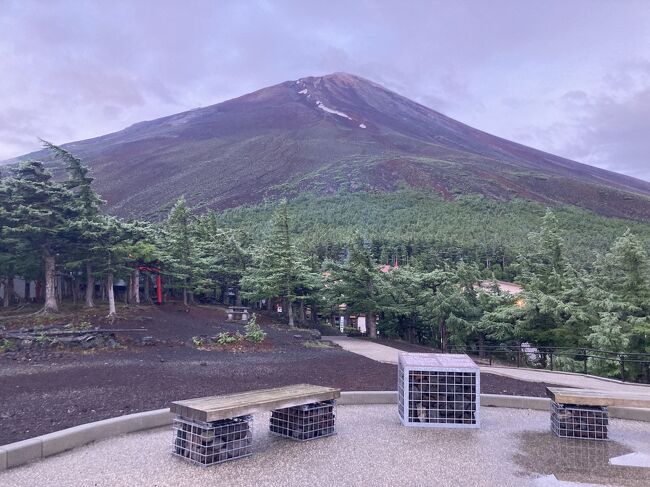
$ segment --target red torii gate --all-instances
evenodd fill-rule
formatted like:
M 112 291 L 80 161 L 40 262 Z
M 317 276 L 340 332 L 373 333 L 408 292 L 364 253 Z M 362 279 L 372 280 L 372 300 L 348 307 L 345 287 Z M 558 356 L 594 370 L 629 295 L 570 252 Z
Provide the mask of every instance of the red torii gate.
M 137 267 L 141 271 L 146 271 L 151 272 L 156 274 L 156 298 L 157 304 L 161 305 L 163 301 L 162 296 L 162 280 L 161 276 L 160 269 L 156 267 L 151 267 L 142 265 Z

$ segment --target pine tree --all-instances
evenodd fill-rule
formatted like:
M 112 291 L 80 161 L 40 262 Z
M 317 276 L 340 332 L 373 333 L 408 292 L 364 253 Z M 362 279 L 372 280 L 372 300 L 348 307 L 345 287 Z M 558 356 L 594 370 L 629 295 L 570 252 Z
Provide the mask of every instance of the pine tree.
M 30 161 L 21 164 L 15 173 L 15 177 L 8 182 L 11 199 L 11 210 L 7 216 L 7 232 L 10 237 L 18 239 L 29 249 L 40 252 L 44 265 L 45 287 L 45 304 L 43 310 L 46 313 L 59 311 L 55 290 L 56 282 L 56 253 L 68 253 L 71 242 L 71 223 L 78 215 L 78 208 L 74 203 L 72 193 L 62 185 L 54 182 L 50 174 L 45 170 L 40 162 Z
M 197 219 L 195 226 L 195 256 L 194 289 L 196 293 L 215 294 L 218 300 L 222 300 L 229 288 L 234 289 L 236 305 L 241 306 L 241 290 L 240 282 L 247 268 L 251 262 L 251 255 L 245 244 L 246 236 L 241 232 L 224 229 L 218 227 L 215 214 L 211 212 Z
M 101 215 L 92 220 L 86 220 L 86 231 L 95 235 L 94 244 L 90 250 L 97 258 L 97 272 L 104 277 L 108 300 L 109 309 L 108 318 L 113 321 L 117 316 L 117 311 L 114 292 L 114 284 L 116 277 L 122 276 L 127 277 L 132 269 L 129 263 L 129 254 L 134 244 L 138 239 L 139 232 L 137 224 L 125 223 L 116 217 L 105 215 Z
M 647 252 L 637 237 L 628 230 L 613 245 L 611 251 L 597 259 L 592 286 L 590 290 L 591 306 L 598 312 L 599 322 L 591 326 L 591 332 L 588 337 L 590 343 L 595 347 L 618 351 L 650 352 L 650 262 Z
M 520 256 L 518 265 L 520 281 L 524 284 L 525 290 L 520 298 L 524 306 L 512 312 L 520 316 L 517 322 L 517 334 L 520 339 L 529 341 L 537 346 L 585 346 L 585 332 L 592 323 L 593 317 L 587 308 L 587 291 L 585 277 L 574 269 L 566 257 L 565 244 L 557 219 L 551 210 L 546 211 L 540 230 L 530 235 L 531 246 L 527 254 Z
M 328 300 L 332 306 L 345 304 L 349 312 L 358 313 L 365 313 L 369 338 L 377 338 L 376 315 L 381 306 L 381 273 L 378 265 L 373 258 L 369 249 L 361 235 L 357 233 L 350 244 L 348 257 L 344 263 L 330 262 L 328 266 L 329 276 L 325 285 L 325 292 Z
M 68 256 L 68 266 L 73 268 L 80 267 L 84 269 L 86 276 L 85 307 L 94 307 L 94 295 L 95 283 L 93 271 L 93 256 L 89 251 L 90 247 L 94 245 L 95 234 L 88 228 L 93 226 L 87 224 L 98 217 L 101 205 L 104 203 L 91 186 L 94 179 L 88 175 L 89 169 L 81 160 L 68 151 L 47 141 L 42 140 L 43 146 L 52 152 L 56 158 L 65 164 L 68 172 L 68 180 L 63 183 L 65 187 L 74 193 L 75 199 L 79 214 L 79 220 L 74 227 L 77 234 L 73 237 L 76 243 L 75 253 L 78 257 L 73 260 L 71 255 Z
M 247 269 L 242 279 L 242 286 L 245 296 L 252 299 L 259 299 L 277 297 L 281 299 L 287 312 L 289 326 L 294 327 L 294 314 L 293 305 L 298 293 L 299 287 L 305 282 L 313 279 L 313 274 L 302 256 L 297 252 L 293 242 L 292 234 L 286 201 L 282 201 L 274 215 L 271 232 L 262 245 L 255 249 L 253 255 L 254 265 Z
M 194 255 L 194 240 L 192 232 L 192 225 L 193 217 L 191 212 L 187 205 L 184 197 L 180 197 L 177 201 L 171 211 L 166 222 L 164 235 L 166 256 L 164 260 L 169 273 L 175 278 L 180 280 L 183 293 L 183 304 L 188 307 L 192 299 L 192 294 L 191 296 L 193 272 L 195 268 Z

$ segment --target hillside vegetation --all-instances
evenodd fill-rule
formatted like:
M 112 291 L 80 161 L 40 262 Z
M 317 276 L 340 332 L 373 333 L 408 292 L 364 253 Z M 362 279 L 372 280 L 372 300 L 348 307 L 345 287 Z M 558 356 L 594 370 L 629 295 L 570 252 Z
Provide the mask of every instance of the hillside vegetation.
M 639 354 L 650 352 L 650 291 L 649 224 L 601 217 L 584 210 L 568 207 L 545 209 L 541 204 L 519 201 L 499 202 L 480 196 L 467 196 L 451 201 L 406 188 L 390 193 L 342 193 L 336 196 L 302 195 L 289 203 L 284 200 L 221 212 L 195 212 L 183 197 L 178 199 L 163 222 L 126 221 L 100 212 L 102 201 L 92 189 L 92 179 L 82 161 L 62 148 L 45 144 L 67 168 L 68 180 L 57 183 L 39 161 L 24 162 L 12 177 L 0 180 L 0 276 L 4 284 L 3 307 L 21 306 L 13 287 L 15 276 L 44 283 L 44 293 L 37 293 L 36 300 L 44 303 L 42 313 L 57 313 L 61 299 L 82 300 L 90 308 L 99 297 L 95 283 L 100 282 L 101 298 L 108 300 L 109 320 L 117 318 L 116 282 L 123 279 L 127 286 L 122 299 L 130 303 L 152 300 L 152 272 L 163 275 L 165 300 L 180 298 L 185 306 L 201 303 L 246 303 L 255 308 L 280 306 L 288 324 L 318 325 L 341 314 L 365 314 L 369 337 L 377 338 L 377 332 L 447 349 L 458 346 L 515 345 L 526 341 L 537 347 L 591 348 L 627 354 L 627 372 L 631 378 L 650 381 L 650 371 Z M 496 277 L 512 279 L 522 284 L 525 290 L 517 297 L 500 291 Z M 591 371 L 609 375 L 616 373 L 618 361 L 583 362 Z M 566 357 L 563 367 L 572 368 L 584 352 Z M 476 286 L 479 281 L 493 282 L 488 288 Z
M 530 233 L 539 230 L 545 211 L 545 205 L 521 200 L 502 202 L 478 195 L 464 196 L 452 201 L 416 190 L 405 188 L 391 193 L 346 192 L 326 197 L 311 193 L 304 194 L 287 202 L 293 221 L 293 231 L 300 246 L 321 257 L 338 258 L 355 232 L 364 236 L 372 247 L 375 258 L 382 263 L 406 262 L 414 256 L 432 263 L 447 260 L 467 259 L 492 270 L 499 277 L 514 277 L 509 267 L 518 255 L 528 250 Z M 605 252 L 629 227 L 643 242 L 650 252 L 650 224 L 615 218 L 607 218 L 579 208 L 567 205 L 555 205 L 553 209 L 566 244 L 567 257 L 577 268 L 588 269 L 596 254 Z M 277 209 L 278 201 L 270 201 L 263 204 L 226 210 L 215 215 L 220 225 L 227 228 L 238 228 L 255 241 L 259 241 L 268 233 L 273 213 Z

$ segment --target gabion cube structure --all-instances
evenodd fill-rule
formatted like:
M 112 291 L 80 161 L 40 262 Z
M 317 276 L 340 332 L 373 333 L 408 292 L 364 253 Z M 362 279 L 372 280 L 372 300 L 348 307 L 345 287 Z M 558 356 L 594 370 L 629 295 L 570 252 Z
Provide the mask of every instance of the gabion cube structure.
M 284 437 L 299 441 L 305 441 L 332 435 L 335 433 L 335 408 L 336 404 L 335 400 L 330 400 L 281 409 L 273 410 L 270 419 L 270 429 L 271 433 Z
M 422 427 L 457 428 L 480 428 L 480 377 L 479 368 L 466 354 L 446 354 L 400 353 L 398 363 L 398 413 L 402 423 L 407 426 Z
M 207 466 L 243 457 L 252 454 L 252 416 L 242 416 L 230 419 L 220 420 L 208 423 L 177 416 L 173 423 L 173 454 L 198 465 Z
M 606 407 L 561 404 L 551 401 L 551 429 L 558 437 L 603 440 L 607 440 L 608 426 L 608 411 Z

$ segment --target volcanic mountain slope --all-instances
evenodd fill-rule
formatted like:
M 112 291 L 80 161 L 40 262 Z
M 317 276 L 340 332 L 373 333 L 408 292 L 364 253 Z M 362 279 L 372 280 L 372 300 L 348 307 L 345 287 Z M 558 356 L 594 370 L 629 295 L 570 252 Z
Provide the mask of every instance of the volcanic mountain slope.
M 275 85 L 219 104 L 136 124 L 116 133 L 63 145 L 91 165 L 97 188 L 112 213 L 157 218 L 182 194 L 197 208 L 223 208 L 261 201 L 265 196 L 290 195 L 307 190 L 324 193 L 346 190 L 390 191 L 404 184 L 453 199 L 455 194 L 478 193 L 500 199 L 523 198 L 547 204 L 569 203 L 607 215 L 650 220 L 650 183 L 564 159 L 487 134 L 463 124 L 364 79 L 344 73 L 304 78 Z M 42 150 L 17 159 L 39 158 L 59 170 Z

